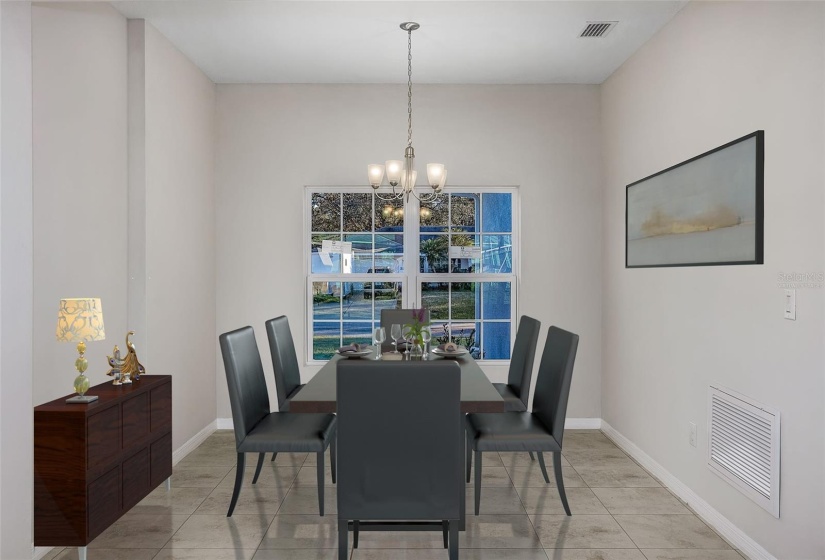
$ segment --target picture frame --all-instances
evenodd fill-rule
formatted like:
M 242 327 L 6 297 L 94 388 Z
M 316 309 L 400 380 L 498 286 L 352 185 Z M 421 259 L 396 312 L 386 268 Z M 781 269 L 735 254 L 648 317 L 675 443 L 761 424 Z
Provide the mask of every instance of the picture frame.
M 625 268 L 637 268 L 734 265 L 763 264 L 764 220 L 764 130 L 754 132 L 639 180 L 626 186 L 625 241 Z

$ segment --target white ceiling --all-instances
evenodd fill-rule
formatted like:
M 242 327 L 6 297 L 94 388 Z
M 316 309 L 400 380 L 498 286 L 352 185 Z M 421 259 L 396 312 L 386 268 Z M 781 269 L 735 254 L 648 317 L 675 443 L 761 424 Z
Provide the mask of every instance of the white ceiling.
M 217 83 L 406 83 L 406 33 L 397 26 L 404 21 L 418 21 L 422 29 L 413 32 L 413 80 L 417 83 L 479 83 L 502 84 L 568 83 L 600 84 L 683 7 L 687 1 L 371 1 L 315 1 L 203 0 L 159 1 L 112 1 L 112 5 L 129 18 L 145 18 Z M 587 21 L 620 21 L 604 39 L 578 38 Z

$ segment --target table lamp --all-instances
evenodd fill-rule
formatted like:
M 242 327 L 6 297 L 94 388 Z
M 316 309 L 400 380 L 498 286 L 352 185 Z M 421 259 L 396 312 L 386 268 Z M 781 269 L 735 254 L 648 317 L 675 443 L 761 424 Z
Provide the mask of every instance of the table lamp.
M 56 334 L 57 340 L 61 342 L 77 342 L 77 348 L 79 356 L 75 362 L 75 366 L 79 374 L 74 381 L 74 387 L 78 395 L 67 399 L 66 403 L 88 403 L 98 400 L 98 396 L 85 396 L 91 382 L 84 374 L 89 364 L 84 356 L 87 341 L 97 341 L 105 339 L 101 299 L 97 298 L 68 298 L 60 301 Z

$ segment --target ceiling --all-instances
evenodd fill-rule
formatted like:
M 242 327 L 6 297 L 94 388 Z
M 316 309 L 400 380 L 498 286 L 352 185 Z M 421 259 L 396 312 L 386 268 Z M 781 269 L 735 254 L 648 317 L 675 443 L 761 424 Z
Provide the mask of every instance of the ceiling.
M 164 1 L 111 1 L 125 17 L 146 19 L 217 83 L 406 83 L 407 34 L 398 27 L 402 21 L 418 21 L 422 27 L 412 35 L 413 57 L 413 78 L 416 83 L 484 83 L 488 84 L 601 83 L 661 28 L 687 3 L 683 1 L 324 1 L 202 0 Z M 602 38 L 578 38 L 587 21 L 619 21 L 618 25 Z

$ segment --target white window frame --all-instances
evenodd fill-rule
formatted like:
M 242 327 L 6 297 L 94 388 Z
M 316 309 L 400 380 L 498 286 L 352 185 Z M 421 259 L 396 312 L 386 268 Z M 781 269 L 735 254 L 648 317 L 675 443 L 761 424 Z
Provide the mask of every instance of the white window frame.
M 452 186 L 444 189 L 445 195 L 468 193 L 509 193 L 512 197 L 512 272 L 508 274 L 494 273 L 419 273 L 420 228 L 419 220 L 411 218 L 419 216 L 420 203 L 413 195 L 405 204 L 403 228 L 404 244 L 403 273 L 381 274 L 378 280 L 375 274 L 347 274 L 341 273 L 323 274 L 311 272 L 311 242 L 312 238 L 311 199 L 313 193 L 358 193 L 373 194 L 373 189 L 368 186 L 316 186 L 306 185 L 304 196 L 303 266 L 306 277 L 306 289 L 304 297 L 305 345 L 304 362 L 305 366 L 319 366 L 327 362 L 313 358 L 313 308 L 311 300 L 313 282 L 402 282 L 402 307 L 407 308 L 418 308 L 421 301 L 421 284 L 427 280 L 443 282 L 472 282 L 476 283 L 509 281 L 511 290 L 510 335 L 510 347 L 512 351 L 519 317 L 519 287 L 521 275 L 521 229 L 519 188 L 515 186 Z M 509 360 L 482 360 L 478 362 L 492 366 L 509 366 Z M 478 231 L 472 235 L 485 235 L 485 231 Z M 381 189 L 382 194 L 387 192 L 386 187 Z

